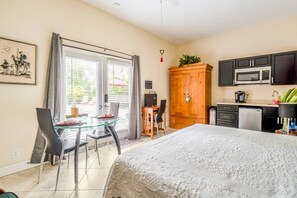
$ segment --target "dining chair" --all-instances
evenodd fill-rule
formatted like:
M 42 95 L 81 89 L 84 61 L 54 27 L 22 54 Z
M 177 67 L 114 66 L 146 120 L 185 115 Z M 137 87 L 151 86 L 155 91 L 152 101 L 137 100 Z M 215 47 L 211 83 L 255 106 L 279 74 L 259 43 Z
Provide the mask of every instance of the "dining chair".
M 109 131 L 105 125 L 103 129 L 104 130 L 95 130 L 86 132 L 86 141 L 88 140 L 88 136 L 89 137 L 93 139 L 94 139 L 94 144 L 95 150 L 97 153 L 97 157 L 99 165 L 100 165 L 100 160 L 98 146 L 98 140 L 101 139 L 107 138 L 111 136 L 112 136 L 110 132 Z M 119 109 L 119 105 L 121 104 L 112 102 L 110 104 L 109 110 L 109 114 L 111 114 L 115 117 L 118 117 Z M 115 124 L 114 122 L 113 127 L 115 127 L 116 123 Z M 107 141 L 108 145 L 109 147 L 109 141 Z
M 156 127 L 157 131 L 157 135 L 159 136 L 159 130 L 163 130 L 165 134 L 166 132 L 166 123 L 164 123 L 163 116 L 165 110 L 166 104 L 166 100 L 161 100 L 160 106 L 158 111 L 156 115 L 155 114 L 154 123 L 158 126 Z M 159 125 L 161 122 L 161 127 L 159 127 Z M 163 124 L 163 129 L 162 127 Z
M 59 174 L 63 155 L 75 150 L 76 146 L 75 139 L 71 138 L 63 140 L 61 137 L 54 128 L 53 120 L 52 119 L 51 110 L 46 108 L 36 108 L 37 117 L 40 130 L 42 135 L 45 140 L 45 145 L 40 163 L 40 168 L 38 178 L 38 183 L 40 182 L 43 165 L 46 153 L 47 154 L 48 154 L 59 157 L 58 168 L 57 172 L 55 190 L 57 190 L 57 187 L 59 178 Z M 88 150 L 86 141 L 81 140 L 79 145 L 80 147 L 85 146 L 86 150 L 86 171 L 87 169 L 87 150 Z

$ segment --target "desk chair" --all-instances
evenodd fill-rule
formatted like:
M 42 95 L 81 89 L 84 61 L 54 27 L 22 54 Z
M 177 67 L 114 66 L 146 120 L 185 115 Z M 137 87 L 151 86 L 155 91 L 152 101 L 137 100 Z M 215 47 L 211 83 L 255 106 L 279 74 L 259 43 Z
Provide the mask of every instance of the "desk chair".
M 45 155 L 48 154 L 56 156 L 59 156 L 59 163 L 57 173 L 56 181 L 55 190 L 57 190 L 60 168 L 63 155 L 75 150 L 76 149 L 75 140 L 76 139 L 69 139 L 63 140 L 54 128 L 52 117 L 50 109 L 42 108 L 36 108 L 37 117 L 40 130 L 44 139 L 45 139 L 45 145 L 40 163 L 40 169 L 38 179 L 38 184 L 40 181 L 41 176 Z M 85 141 L 80 141 L 80 147 L 85 146 L 86 150 L 86 171 L 87 169 L 87 142 Z
M 88 138 L 89 137 L 95 140 L 94 141 L 95 150 L 97 153 L 97 157 L 99 165 L 100 165 L 100 160 L 98 148 L 98 140 L 101 139 L 103 139 L 112 136 L 110 132 L 109 131 L 106 126 L 104 126 L 104 130 L 95 130 L 87 132 L 86 133 L 86 142 Z M 116 117 L 118 117 L 119 109 L 119 103 L 110 103 L 109 112 L 109 114 L 113 114 Z M 109 143 L 108 141 L 108 145 L 109 147 Z M 115 123 L 114 126 L 115 128 Z
M 157 127 L 156 126 L 157 132 L 158 138 L 159 136 L 159 130 L 163 130 L 165 134 L 166 130 L 166 123 L 164 123 L 163 116 L 165 110 L 166 104 L 166 100 L 161 100 L 160 106 L 158 111 L 156 115 L 155 114 L 154 122 L 156 123 Z M 159 127 L 159 125 L 161 122 L 161 127 Z M 162 125 L 163 123 L 163 127 L 162 129 Z

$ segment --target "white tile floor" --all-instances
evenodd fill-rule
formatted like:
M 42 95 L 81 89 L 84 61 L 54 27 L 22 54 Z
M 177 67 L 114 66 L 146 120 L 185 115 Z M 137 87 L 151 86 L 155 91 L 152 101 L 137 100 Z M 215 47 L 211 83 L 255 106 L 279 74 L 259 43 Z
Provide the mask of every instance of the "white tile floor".
M 41 182 L 37 185 L 37 180 L 39 167 L 34 168 L 0 178 L 0 187 L 8 191 L 14 192 L 21 198 L 85 198 L 102 197 L 103 191 L 110 168 L 117 156 L 116 146 L 112 143 L 109 150 L 107 146 L 99 147 L 101 165 L 98 164 L 97 156 L 93 149 L 89 149 L 88 168 L 87 173 L 85 173 L 85 152 L 80 153 L 79 166 L 79 183 L 76 189 L 74 183 L 74 177 L 73 156 L 71 156 L 69 169 L 67 166 L 67 160 L 63 160 L 59 180 L 57 191 L 54 191 L 56 175 L 57 173 L 57 166 L 52 166 L 49 164 L 45 164 L 42 175 Z M 122 147 L 122 151 L 123 153 L 127 151 L 138 147 L 151 140 L 149 137 L 143 137 L 138 141 Z M 176 130 L 171 129 L 167 129 L 166 135 Z

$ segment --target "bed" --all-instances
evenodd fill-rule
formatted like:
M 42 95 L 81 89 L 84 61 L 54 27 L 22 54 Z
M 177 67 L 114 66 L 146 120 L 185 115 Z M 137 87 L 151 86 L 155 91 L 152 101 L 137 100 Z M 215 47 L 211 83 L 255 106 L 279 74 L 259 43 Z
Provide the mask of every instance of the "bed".
M 104 197 L 150 197 L 154 198 L 171 197 L 277 197 L 297 197 L 297 137 L 247 130 L 199 124 L 196 124 L 148 143 L 141 147 L 120 155 L 114 163 L 110 171 L 104 191 Z

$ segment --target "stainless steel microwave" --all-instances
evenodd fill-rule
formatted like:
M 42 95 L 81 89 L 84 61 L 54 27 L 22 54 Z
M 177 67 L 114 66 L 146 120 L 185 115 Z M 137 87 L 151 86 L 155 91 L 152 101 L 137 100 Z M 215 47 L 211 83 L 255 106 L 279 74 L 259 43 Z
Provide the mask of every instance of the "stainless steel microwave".
M 242 69 L 235 69 L 235 81 L 234 83 L 238 85 L 241 84 L 270 84 L 271 74 L 271 68 L 270 66 L 267 66 L 263 67 L 258 67 Z

